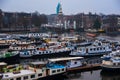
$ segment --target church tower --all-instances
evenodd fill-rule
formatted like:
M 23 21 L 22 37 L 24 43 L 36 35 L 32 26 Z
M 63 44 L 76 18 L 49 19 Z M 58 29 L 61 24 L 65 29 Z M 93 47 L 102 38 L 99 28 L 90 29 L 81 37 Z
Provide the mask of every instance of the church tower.
M 61 3 L 58 3 L 56 10 L 57 15 L 63 15 L 62 8 L 62 7 Z
M 62 6 L 60 2 L 59 2 L 56 8 L 57 19 L 57 23 L 58 27 L 61 27 L 62 29 L 64 21 L 63 19 L 63 15 Z

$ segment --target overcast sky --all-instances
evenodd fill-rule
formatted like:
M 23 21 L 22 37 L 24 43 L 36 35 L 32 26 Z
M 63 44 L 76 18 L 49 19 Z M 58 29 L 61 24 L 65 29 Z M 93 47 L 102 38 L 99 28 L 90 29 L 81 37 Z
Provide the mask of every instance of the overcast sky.
M 60 2 L 61 2 L 63 10 L 63 13 L 66 14 L 75 14 L 83 12 L 86 13 L 90 12 L 95 13 L 113 14 L 120 14 L 120 0 L 0 0 L 0 9 L 2 9 L 4 11 L 19 12 L 33 12 L 37 11 L 42 14 L 42 13 L 47 14 L 52 14 L 56 13 L 56 7 L 59 1 Z

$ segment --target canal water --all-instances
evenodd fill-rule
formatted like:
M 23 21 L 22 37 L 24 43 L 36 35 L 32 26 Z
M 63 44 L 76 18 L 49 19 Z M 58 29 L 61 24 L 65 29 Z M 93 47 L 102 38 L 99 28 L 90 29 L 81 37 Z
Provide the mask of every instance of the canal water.
M 63 80 L 120 80 L 120 73 L 115 73 L 117 74 L 112 73 L 108 73 L 104 72 L 101 70 L 94 70 L 92 71 L 88 71 L 74 74 L 67 75 L 67 78 L 65 79 L 60 79 Z

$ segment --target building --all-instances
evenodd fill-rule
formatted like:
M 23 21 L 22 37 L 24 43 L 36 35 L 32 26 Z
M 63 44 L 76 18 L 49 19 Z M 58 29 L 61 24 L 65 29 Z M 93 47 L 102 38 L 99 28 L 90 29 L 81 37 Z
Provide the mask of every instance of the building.
M 43 14 L 39 14 L 35 12 L 36 13 L 28 13 L 20 12 L 22 13 L 14 12 L 3 12 L 1 9 L 0 12 L 0 32 L 28 32 L 35 31 L 36 32 L 37 30 L 38 32 L 41 26 L 41 24 L 44 24 L 48 22 L 47 17 L 47 16 Z

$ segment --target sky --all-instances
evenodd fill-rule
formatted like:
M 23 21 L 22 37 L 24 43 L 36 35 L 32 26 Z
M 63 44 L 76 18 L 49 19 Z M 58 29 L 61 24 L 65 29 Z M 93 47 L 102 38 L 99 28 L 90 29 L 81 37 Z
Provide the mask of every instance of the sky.
M 62 5 L 63 13 L 67 15 L 67 14 L 71 14 L 84 13 L 82 12 L 86 13 L 93 12 L 91 13 L 96 13 L 100 14 L 98 13 L 109 14 L 120 14 L 120 0 L 0 0 L 0 9 L 2 9 L 2 11 L 19 12 L 33 12 L 37 11 L 41 14 L 52 14 L 56 13 L 56 8 L 58 3 L 60 2 Z

